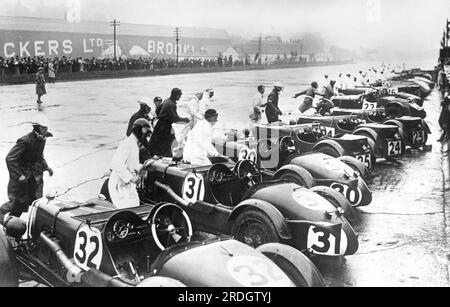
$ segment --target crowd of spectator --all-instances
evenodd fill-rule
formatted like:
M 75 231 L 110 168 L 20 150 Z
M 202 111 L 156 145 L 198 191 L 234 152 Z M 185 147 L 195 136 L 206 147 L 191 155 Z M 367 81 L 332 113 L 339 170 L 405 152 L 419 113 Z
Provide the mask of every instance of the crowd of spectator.
M 128 70 L 143 70 L 166 69 L 178 68 L 176 59 L 170 58 L 149 58 L 145 57 L 133 58 L 119 58 L 116 60 L 112 58 L 74 58 L 64 56 L 60 58 L 56 57 L 51 59 L 44 57 L 15 57 L 7 58 L 7 59 L 0 57 L 0 76 L 31 74 L 35 74 L 39 67 L 44 67 L 45 73 L 48 73 L 49 62 L 53 63 L 56 73 L 71 73 L 97 71 Z M 250 63 L 249 58 L 242 60 L 233 59 L 231 55 L 228 57 L 224 56 L 220 56 L 216 58 L 197 58 L 195 59 L 185 58 L 178 60 L 178 67 L 186 68 L 213 67 L 227 67 L 249 65 Z

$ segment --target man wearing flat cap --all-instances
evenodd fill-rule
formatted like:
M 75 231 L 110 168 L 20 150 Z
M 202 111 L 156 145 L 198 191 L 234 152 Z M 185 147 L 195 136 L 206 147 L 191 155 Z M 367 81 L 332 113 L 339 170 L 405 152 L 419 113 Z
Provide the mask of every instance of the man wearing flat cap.
M 204 166 L 212 164 L 209 158 L 214 158 L 221 157 L 225 159 L 229 159 L 218 153 L 217 149 L 212 144 L 213 128 L 218 120 L 218 114 L 216 110 L 212 109 L 208 109 L 204 115 L 205 118 L 197 123 L 193 129 L 188 133 L 183 155 L 183 160 L 190 162 L 191 164 Z
M 4 204 L 0 207 L 0 224 L 6 225 L 8 221 L 5 221 L 5 216 L 9 213 L 9 218 L 14 217 L 20 217 L 24 212 L 28 212 L 29 207 L 33 201 L 43 196 L 43 172 L 46 171 L 53 177 L 53 171 L 48 165 L 44 157 L 44 151 L 47 137 L 54 136 L 48 130 L 48 120 L 43 114 L 37 114 L 32 121 L 33 131 L 25 136 L 17 140 L 16 144 L 12 148 L 7 155 L 6 162 L 9 173 L 9 181 L 7 190 L 9 201 Z
M 151 110 L 150 104 L 152 104 L 152 102 L 149 97 L 145 97 L 143 98 L 142 98 L 137 101 L 140 106 L 140 109 L 134 114 L 132 116 L 129 122 L 126 134 L 127 137 L 131 135 L 131 132 L 133 124 L 137 119 L 143 118 L 149 121 L 151 120 L 149 116 L 150 113 L 152 109 Z

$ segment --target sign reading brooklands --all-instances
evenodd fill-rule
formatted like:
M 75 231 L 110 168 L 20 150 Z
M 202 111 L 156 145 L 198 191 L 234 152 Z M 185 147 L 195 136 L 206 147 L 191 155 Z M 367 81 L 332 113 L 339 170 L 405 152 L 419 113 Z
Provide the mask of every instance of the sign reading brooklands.
M 29 57 L 40 56 L 52 58 L 65 56 L 89 58 L 96 57 L 114 57 L 114 44 L 112 35 L 77 33 L 24 31 L 4 30 L 0 30 L 0 56 L 5 58 L 16 57 Z M 176 44 L 173 38 L 169 37 L 147 37 L 127 35 L 118 35 L 116 43 L 116 53 L 118 57 L 152 57 L 167 58 L 176 56 Z M 223 45 L 225 40 L 217 39 L 191 38 L 181 39 L 178 45 L 178 51 L 180 56 L 208 56 L 205 51 L 205 46 L 214 45 Z

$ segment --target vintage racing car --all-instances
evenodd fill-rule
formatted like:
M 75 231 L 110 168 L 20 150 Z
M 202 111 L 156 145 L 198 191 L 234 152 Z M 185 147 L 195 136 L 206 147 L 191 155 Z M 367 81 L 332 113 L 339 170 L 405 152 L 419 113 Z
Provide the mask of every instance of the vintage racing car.
M 247 159 L 253 161 L 262 171 L 264 180 L 277 180 L 282 179 L 291 181 L 308 188 L 315 186 L 326 186 L 335 189 L 346 197 L 352 206 L 365 206 L 370 204 L 372 200 L 372 195 L 365 181 L 369 176 L 368 168 L 356 158 L 348 156 L 342 156 L 337 158 L 318 152 L 302 153 L 296 140 L 290 136 L 285 136 L 277 138 L 265 139 L 258 139 L 258 133 L 255 137 L 245 138 L 229 141 L 220 137 L 214 140 L 214 144 L 218 151 L 227 156 L 236 162 Z M 370 152 L 360 155 L 360 160 L 368 162 L 368 166 L 372 165 Z
M 368 124 L 375 123 L 382 123 L 386 125 L 394 125 L 398 127 L 400 136 L 405 145 L 415 149 L 422 148 L 425 150 L 430 150 L 432 145 L 426 145 L 428 139 L 428 135 L 432 133 L 426 121 L 420 118 L 415 117 L 405 116 L 393 119 L 390 119 L 385 116 L 384 108 L 367 110 L 353 110 L 336 108 L 332 110 L 332 114 L 338 116 L 351 116 L 351 118 L 356 118 Z M 358 127 L 362 127 L 359 124 Z M 350 125 L 348 128 L 352 128 Z
M 230 234 L 236 239 L 254 247 L 271 242 L 280 242 L 292 246 L 301 251 L 322 255 L 333 256 L 354 254 L 358 248 L 358 237 L 344 215 L 354 216 L 353 209 L 345 198 L 338 192 L 328 187 L 316 187 L 311 190 L 290 182 L 284 181 L 261 182 L 262 172 L 252 161 L 244 160 L 235 163 L 219 163 L 203 166 L 175 162 L 168 158 L 161 159 L 149 159 L 145 165 L 147 173 L 139 191 L 141 200 L 170 201 L 182 205 L 192 219 L 195 230 L 216 234 Z
M 0 286 L 17 286 L 19 269 L 26 272 L 31 278 L 49 286 L 142 287 L 178 287 L 182 286 L 197 287 L 232 287 L 323 286 L 323 280 L 317 269 L 306 256 L 294 248 L 277 243 L 263 245 L 255 249 L 242 243 L 227 237 L 220 237 L 203 242 L 190 242 L 192 231 L 191 221 L 184 210 L 172 204 L 144 205 L 137 207 L 116 211 L 108 201 L 96 199 L 83 203 L 69 203 L 61 200 L 44 198 L 34 202 L 30 211 L 27 230 L 24 221 L 16 218 L 7 223 L 6 232 L 8 239 L 0 229 Z

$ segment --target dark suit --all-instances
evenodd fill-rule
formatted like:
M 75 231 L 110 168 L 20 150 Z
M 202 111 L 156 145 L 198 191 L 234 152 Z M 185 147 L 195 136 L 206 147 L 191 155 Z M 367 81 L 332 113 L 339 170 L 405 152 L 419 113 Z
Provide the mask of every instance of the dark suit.
M 6 162 L 10 178 L 7 189 L 9 201 L 0 208 L 0 221 L 3 222 L 3 216 L 9 212 L 13 216 L 19 217 L 23 212 L 27 212 L 29 207 L 33 201 L 43 196 L 43 172 L 49 168 L 43 154 L 46 142 L 44 139 L 39 138 L 35 131 L 21 138 L 20 138 L 9 152 L 6 158 Z M 27 179 L 21 182 L 19 179 L 22 175 Z
M 267 119 L 269 124 L 275 122 L 279 121 L 279 120 L 278 116 L 283 114 L 282 113 L 281 111 L 278 107 L 279 97 L 279 93 L 275 91 L 272 91 L 269 95 L 268 97 L 265 111 Z

